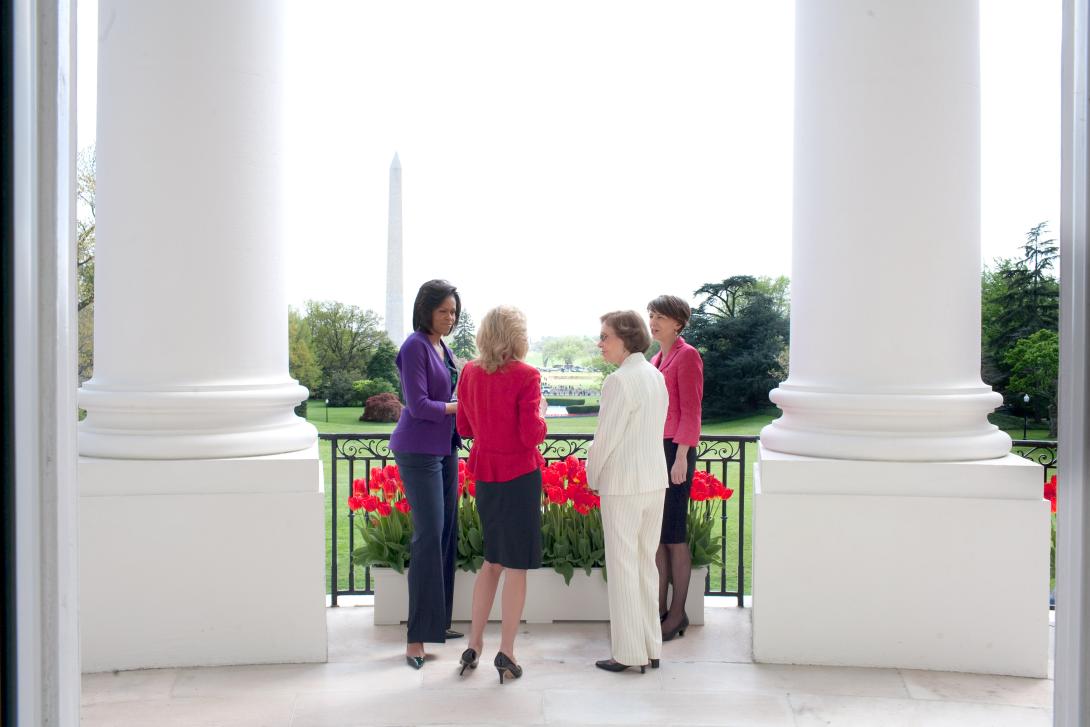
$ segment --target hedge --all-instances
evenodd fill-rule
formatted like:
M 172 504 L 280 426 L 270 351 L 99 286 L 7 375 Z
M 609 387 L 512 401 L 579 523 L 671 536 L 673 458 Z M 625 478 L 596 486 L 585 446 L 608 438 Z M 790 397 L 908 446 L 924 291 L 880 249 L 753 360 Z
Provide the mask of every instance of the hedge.
M 566 407 L 568 414 L 599 414 L 599 405 L 575 405 Z
M 547 403 L 552 406 L 577 406 L 585 404 L 585 398 L 571 398 L 547 396 Z

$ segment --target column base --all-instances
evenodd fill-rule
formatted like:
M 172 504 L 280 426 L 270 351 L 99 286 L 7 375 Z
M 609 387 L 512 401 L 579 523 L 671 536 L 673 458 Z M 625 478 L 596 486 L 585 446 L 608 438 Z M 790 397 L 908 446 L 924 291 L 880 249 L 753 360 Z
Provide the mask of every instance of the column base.
M 84 672 L 165 667 L 326 661 L 327 652 L 325 611 L 324 504 L 320 461 L 313 449 L 291 457 L 208 460 L 142 461 L 81 458 L 79 462 L 80 500 L 80 621 L 82 668 Z
M 1049 624 L 1049 504 L 1043 499 L 1040 467 L 1015 456 L 987 462 L 927 463 L 841 461 L 784 455 L 761 448 L 755 487 L 753 545 L 753 649 L 757 662 L 925 669 L 1047 677 Z
M 293 408 L 307 397 L 307 390 L 292 379 L 282 382 L 244 386 L 197 386 L 155 390 L 130 390 L 99 383 L 92 378 L 79 389 L 78 402 L 88 415 L 78 426 L 80 455 L 97 458 L 173 460 L 252 457 L 304 450 L 318 441 L 314 425 L 295 415 Z

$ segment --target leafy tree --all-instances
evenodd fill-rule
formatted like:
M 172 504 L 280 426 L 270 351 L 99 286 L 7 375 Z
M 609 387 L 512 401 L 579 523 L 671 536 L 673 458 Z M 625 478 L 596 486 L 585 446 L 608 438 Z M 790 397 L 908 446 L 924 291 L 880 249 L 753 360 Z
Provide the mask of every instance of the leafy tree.
M 596 356 L 596 345 L 594 339 L 584 336 L 564 336 L 562 337 L 547 337 L 541 340 L 539 344 L 542 357 L 543 367 L 547 368 L 550 362 L 562 361 L 565 365 L 572 365 L 578 360 L 584 360 Z
M 324 377 L 323 390 L 324 398 L 327 398 L 329 407 L 342 407 L 351 406 L 358 403 L 356 394 L 353 386 L 354 382 L 350 374 L 343 371 L 334 371 L 331 373 L 327 372 Z
M 289 308 L 288 321 L 289 345 L 289 374 L 297 380 L 310 391 L 312 396 L 317 395 L 322 379 L 322 371 L 318 363 L 312 347 L 310 329 L 305 320 L 298 312 L 293 309 Z
M 463 309 L 454 331 L 449 345 L 453 353 L 459 358 L 465 360 L 471 360 L 477 356 L 475 325 L 469 313 Z
M 774 279 L 769 277 L 758 277 L 754 287 L 759 292 L 769 297 L 775 309 L 786 318 L 790 316 L 790 279 L 786 276 L 781 275 Z
M 768 406 L 768 392 L 786 377 L 784 358 L 789 332 L 788 318 L 778 309 L 776 301 L 763 291 L 753 276 L 733 276 L 717 283 L 709 283 L 696 290 L 696 296 L 704 296 L 691 321 L 688 339 L 703 355 L 705 380 L 703 408 L 705 416 L 726 416 L 762 409 Z
M 368 363 L 366 369 L 367 378 L 371 380 L 388 382 L 391 386 L 391 390 L 396 392 L 400 387 L 400 380 L 396 364 L 397 348 L 384 332 Z
M 1054 239 L 1046 239 L 1046 223 L 1040 223 L 1027 232 L 1022 257 L 1014 259 L 997 260 L 993 269 L 985 270 L 982 277 L 982 378 L 1002 394 L 1015 409 L 1020 409 L 1022 392 L 1010 383 L 1012 371 L 1006 357 L 1018 341 L 1042 329 L 1058 331 L 1058 307 L 1059 285 L 1053 273 L 1058 254 Z
M 361 405 L 374 396 L 381 394 L 394 394 L 396 399 L 396 391 L 393 385 L 389 381 L 382 379 L 365 379 L 353 382 L 353 388 L 354 394 L 352 404 Z
M 1011 367 L 1010 391 L 1029 394 L 1035 411 L 1046 411 L 1050 423 L 1049 436 L 1054 438 L 1057 433 L 1057 396 L 1059 365 L 1059 337 L 1057 331 L 1042 329 L 1027 337 L 1021 339 L 1006 353 L 1005 362 Z
M 78 379 L 81 383 L 91 378 L 93 371 L 93 342 L 94 258 L 96 234 L 96 159 L 95 146 L 81 151 L 77 158 L 77 218 L 76 222 L 77 260 L 77 337 Z
M 323 374 L 322 388 L 325 398 L 342 400 L 341 394 L 351 397 L 351 382 L 366 378 L 368 364 L 383 340 L 389 340 L 380 325 L 380 318 L 370 310 L 365 311 L 356 306 L 333 301 L 307 301 L 305 305 L 305 320 L 310 331 L 312 347 Z M 337 387 L 335 392 L 334 385 L 335 375 Z

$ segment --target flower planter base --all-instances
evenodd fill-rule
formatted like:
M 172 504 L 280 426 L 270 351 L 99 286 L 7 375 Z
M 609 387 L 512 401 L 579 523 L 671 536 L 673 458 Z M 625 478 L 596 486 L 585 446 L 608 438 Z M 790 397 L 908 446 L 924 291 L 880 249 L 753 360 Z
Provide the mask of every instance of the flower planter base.
M 593 569 L 589 576 L 581 569 L 574 574 L 569 585 L 565 585 L 563 577 L 550 568 L 527 571 L 527 595 L 523 618 L 528 623 L 551 623 L 555 621 L 609 621 L 607 586 L 599 569 Z M 407 574 L 399 574 L 390 568 L 373 568 L 371 572 L 375 590 L 374 609 L 374 624 L 400 624 L 406 619 L 408 608 Z M 457 570 L 455 578 L 453 621 L 468 621 L 471 617 L 472 594 L 477 574 Z M 704 590 L 707 567 L 693 569 L 686 601 L 686 611 L 691 624 L 699 625 L 704 623 Z M 489 618 L 492 622 L 501 620 L 500 607 L 503 583 L 501 579 Z

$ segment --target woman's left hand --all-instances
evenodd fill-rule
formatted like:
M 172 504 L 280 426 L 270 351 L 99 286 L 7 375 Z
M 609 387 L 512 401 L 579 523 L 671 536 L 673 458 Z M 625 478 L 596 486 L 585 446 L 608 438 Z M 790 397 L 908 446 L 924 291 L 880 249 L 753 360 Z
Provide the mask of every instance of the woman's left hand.
M 670 481 L 672 485 L 683 485 L 687 479 L 687 472 L 688 468 L 687 457 L 680 454 L 676 456 L 670 471 Z

